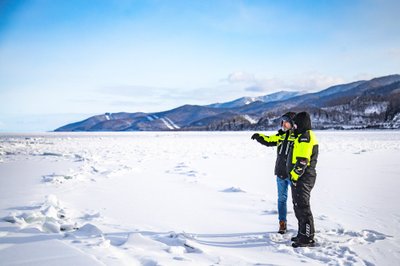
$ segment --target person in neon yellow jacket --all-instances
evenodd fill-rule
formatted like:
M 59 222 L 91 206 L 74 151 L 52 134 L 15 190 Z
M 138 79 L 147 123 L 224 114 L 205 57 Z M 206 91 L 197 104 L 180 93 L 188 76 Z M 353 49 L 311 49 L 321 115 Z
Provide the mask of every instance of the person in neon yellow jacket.
M 287 229 L 287 210 L 288 188 L 291 183 L 287 169 L 287 163 L 288 153 L 292 144 L 294 140 L 292 128 L 293 128 L 293 119 L 296 113 L 292 112 L 286 112 L 281 118 L 281 128 L 278 133 L 273 135 L 267 136 L 263 134 L 257 133 L 253 134 L 252 139 L 255 140 L 264 145 L 270 147 L 277 146 L 277 154 L 275 166 L 275 172 L 277 185 L 278 199 L 277 201 L 278 211 L 279 228 L 278 232 L 282 234 L 286 233 Z
M 314 246 L 314 236 L 315 232 L 313 216 L 311 211 L 310 202 L 311 190 L 313 189 L 316 179 L 316 169 L 318 154 L 318 142 L 314 133 L 311 129 L 311 122 L 310 115 L 306 112 L 300 112 L 293 118 L 295 139 L 289 153 L 287 163 L 287 170 L 290 175 L 292 186 L 292 196 L 295 214 L 298 221 L 298 235 L 292 238 L 293 243 L 292 244 L 293 247 L 299 247 Z

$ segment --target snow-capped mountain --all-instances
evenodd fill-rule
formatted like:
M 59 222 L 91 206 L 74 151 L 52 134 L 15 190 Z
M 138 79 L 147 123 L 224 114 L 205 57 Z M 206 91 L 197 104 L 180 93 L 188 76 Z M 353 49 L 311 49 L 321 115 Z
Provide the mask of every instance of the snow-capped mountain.
M 207 107 L 218 108 L 233 108 L 242 106 L 250 104 L 254 102 L 259 101 L 258 97 L 244 97 L 231 101 L 223 103 L 216 103 L 208 105 L 207 106 Z
M 281 115 L 288 111 L 308 111 L 311 115 L 314 127 L 319 129 L 332 128 L 342 129 L 353 128 L 400 128 L 400 75 L 391 75 L 372 79 L 368 81 L 358 81 L 347 84 L 333 86 L 319 92 L 312 93 L 290 92 L 279 92 L 264 96 L 251 98 L 247 97 L 240 98 L 230 102 L 213 104 L 207 106 L 185 105 L 168 111 L 152 113 L 108 113 L 91 117 L 86 120 L 66 125 L 54 131 L 153 131 L 176 130 L 255 130 L 276 129 Z
M 305 92 L 293 91 L 281 91 L 263 96 L 253 97 L 245 97 L 239 98 L 235 100 L 223 103 L 216 103 L 208 105 L 207 106 L 207 107 L 218 108 L 233 108 L 248 105 L 257 101 L 266 102 L 270 102 L 284 100 L 303 94 L 307 93 Z

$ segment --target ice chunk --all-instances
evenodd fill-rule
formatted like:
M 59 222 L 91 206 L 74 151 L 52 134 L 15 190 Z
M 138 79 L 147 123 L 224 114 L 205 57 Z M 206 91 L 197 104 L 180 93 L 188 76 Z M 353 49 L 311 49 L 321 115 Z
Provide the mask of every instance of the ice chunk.
M 45 217 L 50 217 L 56 219 L 58 218 L 58 212 L 54 206 L 50 206 L 46 208 L 47 209 L 42 210 L 43 215 L 47 216 Z
M 11 215 L 4 217 L 3 220 L 10 223 L 17 223 L 18 219 L 17 217 L 13 215 Z
M 59 233 L 60 231 L 60 224 L 54 221 L 47 221 L 43 224 L 42 229 L 43 227 L 43 231 L 53 233 Z
M 182 254 L 186 253 L 186 249 L 182 246 L 171 246 L 170 248 L 169 246 L 168 252 L 172 254 L 180 255 L 184 255 Z
M 60 230 L 63 231 L 70 231 L 78 229 L 77 225 L 75 224 L 61 224 L 60 226 Z
M 46 199 L 44 205 L 47 206 L 60 207 L 60 203 L 56 196 L 52 194 L 48 195 L 47 194 Z

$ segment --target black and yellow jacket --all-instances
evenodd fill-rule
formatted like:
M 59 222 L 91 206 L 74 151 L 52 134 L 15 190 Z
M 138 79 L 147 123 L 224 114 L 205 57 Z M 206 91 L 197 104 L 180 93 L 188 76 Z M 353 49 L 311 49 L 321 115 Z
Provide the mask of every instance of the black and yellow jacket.
M 291 148 L 289 152 L 287 164 L 287 170 L 291 177 L 292 181 L 296 182 L 303 176 L 307 176 L 316 177 L 316 167 L 318 155 L 318 142 L 316 137 L 314 133 L 311 129 L 311 120 L 309 114 L 305 112 L 303 112 L 296 115 L 294 122 L 297 127 L 294 132 L 296 137 Z
M 262 144 L 269 147 L 273 146 L 277 146 L 277 157 L 275 165 L 275 174 L 279 177 L 284 179 L 289 177 L 287 170 L 287 160 L 290 149 L 291 151 L 291 146 L 295 138 L 291 131 L 284 132 L 280 131 L 276 134 L 271 136 L 267 136 L 260 133 L 257 141 Z

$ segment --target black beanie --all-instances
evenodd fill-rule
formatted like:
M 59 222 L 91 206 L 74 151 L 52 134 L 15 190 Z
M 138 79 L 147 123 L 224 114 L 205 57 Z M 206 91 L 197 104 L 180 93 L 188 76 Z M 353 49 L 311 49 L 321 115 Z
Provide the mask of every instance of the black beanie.
M 283 116 L 282 114 L 281 120 L 283 120 L 288 121 L 293 127 L 293 118 L 295 117 L 296 113 L 292 112 L 289 112 L 285 113 Z

